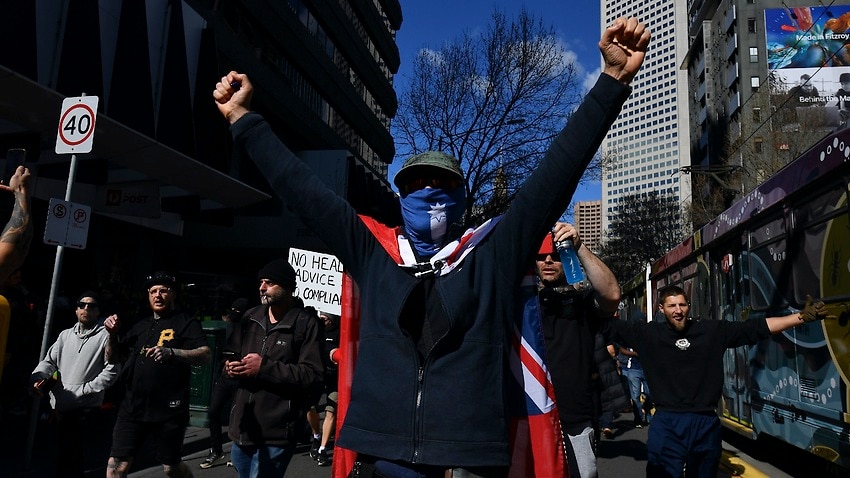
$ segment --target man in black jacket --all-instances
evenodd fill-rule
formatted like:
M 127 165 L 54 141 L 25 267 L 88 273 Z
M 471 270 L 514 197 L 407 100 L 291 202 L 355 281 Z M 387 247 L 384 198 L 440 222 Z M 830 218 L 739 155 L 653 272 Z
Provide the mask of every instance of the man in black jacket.
M 311 404 L 311 390 L 323 379 L 322 344 L 323 340 L 315 315 L 294 306 L 295 271 L 285 259 L 278 259 L 264 266 L 258 275 L 261 305 L 248 310 L 235 328 L 224 351 L 238 355 L 225 362 L 225 373 L 239 381 L 229 424 L 229 435 L 232 440 L 231 459 L 241 478 L 254 476 L 271 477 L 283 477 L 299 438 L 298 433 L 304 429 L 306 411 Z
M 651 33 L 635 18 L 621 18 L 605 30 L 599 43 L 605 62 L 602 76 L 521 189 L 507 213 L 460 237 L 453 223 L 462 217 L 466 199 L 463 173 L 456 159 L 442 152 L 426 152 L 409 158 L 393 180 L 400 190 L 404 228 L 385 235 L 372 219 L 358 217 L 352 206 L 326 187 L 312 170 L 283 145 L 260 115 L 249 111 L 253 88 L 247 75 L 231 71 L 217 83 L 213 96 L 222 115 L 229 121 L 236 144 L 245 149 L 275 191 L 304 224 L 312 230 L 342 262 L 360 290 L 359 343 L 350 400 L 336 445 L 358 452 L 361 477 L 373 470 L 384 476 L 444 477 L 447 469 L 484 476 L 504 476 L 510 463 L 508 402 L 504 399 L 511 374 L 509 357 L 522 282 L 539 241 L 569 203 L 579 179 L 630 92 L 629 85 L 643 61 Z

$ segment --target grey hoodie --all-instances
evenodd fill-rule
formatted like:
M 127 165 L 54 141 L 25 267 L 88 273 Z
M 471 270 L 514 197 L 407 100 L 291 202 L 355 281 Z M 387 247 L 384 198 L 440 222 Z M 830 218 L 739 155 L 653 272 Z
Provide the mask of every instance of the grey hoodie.
M 33 372 L 49 375 L 58 370 L 60 379 L 51 391 L 51 404 L 58 412 L 89 407 L 98 407 L 102 404 L 105 390 L 117 380 L 120 368 L 119 364 L 110 364 L 106 362 L 104 351 L 110 336 L 103 325 L 103 321 L 99 320 L 91 330 L 83 330 L 79 321 L 72 327 L 61 332 L 56 341 L 49 349 L 46 356 L 37 366 Z

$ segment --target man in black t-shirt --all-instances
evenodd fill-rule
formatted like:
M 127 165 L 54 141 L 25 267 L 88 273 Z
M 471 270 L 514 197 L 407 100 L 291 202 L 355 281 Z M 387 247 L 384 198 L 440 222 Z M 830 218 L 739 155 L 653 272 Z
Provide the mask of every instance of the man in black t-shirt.
M 822 301 L 815 302 L 809 296 L 803 308 L 796 312 L 781 317 L 755 318 L 743 317 L 742 321 L 699 319 L 690 317 L 690 300 L 684 289 L 675 285 L 668 285 L 658 291 L 658 307 L 664 318 L 646 322 L 613 321 L 611 325 L 613 337 L 617 342 L 632 347 L 639 353 L 656 408 L 647 439 L 647 477 L 665 477 L 684 476 L 685 467 L 689 476 L 710 477 L 717 476 L 721 450 L 721 424 L 715 411 L 723 390 L 723 359 L 726 349 L 746 345 L 753 345 L 769 336 L 799 325 L 817 320 L 836 319 Z
M 175 310 L 176 280 L 172 274 L 158 272 L 148 277 L 145 283 L 152 315 L 140 320 L 121 336 L 113 349 L 126 358 L 125 373 L 126 394 L 119 410 L 113 434 L 113 444 L 107 468 L 107 477 L 125 477 L 134 458 L 148 436 L 156 438 L 155 457 L 162 465 L 167 476 L 192 476 L 182 458 L 181 449 L 186 426 L 189 420 L 189 390 L 191 366 L 209 362 L 211 355 L 200 321 Z M 111 331 L 117 330 L 120 324 L 117 316 L 112 316 L 103 323 Z

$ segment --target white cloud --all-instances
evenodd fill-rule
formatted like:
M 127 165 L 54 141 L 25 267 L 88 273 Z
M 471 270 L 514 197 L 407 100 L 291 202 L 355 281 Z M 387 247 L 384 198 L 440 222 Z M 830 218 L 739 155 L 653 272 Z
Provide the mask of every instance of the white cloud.
M 595 84 L 599 77 L 601 73 L 601 67 L 598 67 L 594 70 L 586 74 L 583 83 L 582 88 L 583 94 L 585 94 L 590 91 L 590 90 Z

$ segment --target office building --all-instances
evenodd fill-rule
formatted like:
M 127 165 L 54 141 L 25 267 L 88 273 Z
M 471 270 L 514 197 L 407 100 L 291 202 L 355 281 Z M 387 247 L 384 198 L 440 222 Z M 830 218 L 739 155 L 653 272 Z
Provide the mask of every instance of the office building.
M 215 83 L 231 69 L 248 73 L 255 87 L 253 108 L 262 113 L 285 144 L 318 171 L 323 179 L 359 211 L 380 217 L 396 215 L 394 195 L 385 177 L 395 152 L 388 124 L 398 105 L 392 81 L 401 61 L 394 36 L 402 21 L 399 0 L 324 2 L 297 0 L 274 2 L 242 2 L 234 0 L 164 0 L 38 1 L 6 3 L 0 24 L 7 40 L 0 49 L 0 155 L 8 148 L 27 148 L 27 165 L 34 169 L 34 216 L 37 238 L 45 228 L 46 205 L 51 198 L 64 199 L 71 155 L 54 153 L 62 99 L 84 95 L 99 97 L 92 152 L 75 155 L 79 166 L 69 200 L 92 207 L 87 249 L 67 254 L 65 269 L 76 277 L 61 282 L 72 295 L 80 287 L 114 286 L 135 292 L 151 269 L 169 269 L 195 281 L 197 288 L 227 289 L 243 280 L 253 293 L 256 269 L 271 258 L 285 256 L 290 246 L 319 250 L 323 247 L 287 210 L 253 164 L 233 147 L 226 123 L 211 100 Z M 36 239 L 27 266 L 41 281 L 51 276 L 53 253 Z
M 687 71 L 679 67 L 687 52 L 688 40 L 686 26 L 687 1 L 683 0 L 631 0 L 621 1 L 608 0 L 600 2 L 602 29 L 622 16 L 637 16 L 652 30 L 652 40 L 642 67 L 632 82 L 633 91 L 603 142 L 601 148 L 605 164 L 602 183 L 602 230 L 607 230 L 613 214 L 617 214 L 619 201 L 623 196 L 659 191 L 682 205 L 690 200 L 690 177 L 681 174 L 680 168 L 690 164 L 688 134 L 689 112 L 687 82 Z
M 574 225 L 583 243 L 592 251 L 597 254 L 600 252 L 601 244 L 602 227 L 601 200 L 593 201 L 579 201 L 574 204 Z
M 688 3 L 688 31 L 690 46 L 683 65 L 688 70 L 691 108 L 690 135 L 695 202 L 704 197 L 719 197 L 719 204 L 706 204 L 707 220 L 723 211 L 735 199 L 748 192 L 844 122 L 836 92 L 842 90 L 842 73 L 850 82 L 850 67 L 843 61 L 845 21 L 850 15 L 850 6 L 834 2 L 763 0 L 714 0 Z

